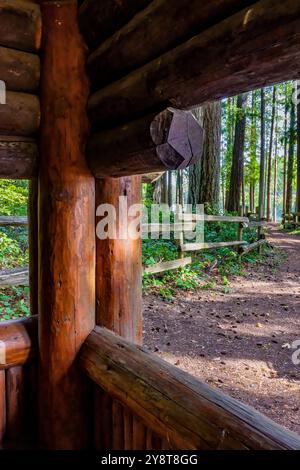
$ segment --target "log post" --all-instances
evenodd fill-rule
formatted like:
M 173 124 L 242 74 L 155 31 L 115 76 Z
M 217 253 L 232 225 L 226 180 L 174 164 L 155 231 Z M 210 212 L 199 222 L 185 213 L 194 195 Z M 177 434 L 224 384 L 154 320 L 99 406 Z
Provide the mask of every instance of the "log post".
M 76 360 L 79 349 L 94 325 L 95 305 L 94 287 L 95 281 L 95 234 L 94 230 L 95 206 L 94 180 L 85 164 L 84 148 L 89 128 L 85 111 L 89 89 L 89 84 L 85 74 L 86 52 L 77 24 L 77 1 L 64 1 L 46 2 L 41 5 L 43 22 L 41 96 L 42 120 L 40 138 L 39 213 L 39 350 L 40 354 L 39 381 L 39 418 L 41 446 L 46 449 L 85 449 L 88 443 L 88 419 L 89 401 L 86 379 L 79 369 Z
M 142 314 L 141 297 L 142 292 L 141 285 L 142 268 L 141 261 L 141 240 L 115 239 L 108 238 L 104 240 L 96 239 L 96 324 L 103 326 L 115 332 L 130 341 L 140 344 L 142 340 Z M 103 204 L 112 204 L 118 212 L 119 196 L 127 196 L 128 207 L 133 204 L 140 203 L 141 197 L 141 176 L 136 176 L 115 179 L 111 178 L 100 179 L 96 180 L 96 208 Z M 106 441 L 104 436 L 110 428 L 114 433 L 115 428 L 112 424 L 118 422 L 124 432 L 130 427 L 131 416 L 118 406 L 107 407 L 107 401 L 111 401 L 105 393 L 99 395 L 96 391 L 95 402 L 95 410 L 103 410 L 101 417 L 96 413 L 95 448 L 102 450 L 108 450 L 103 448 Z M 119 437 L 113 436 L 112 442 L 115 450 L 128 449 L 127 435 L 124 435 L 124 443 L 120 442 L 120 432 Z M 116 225 L 117 233 L 131 220 L 127 216 L 118 220 Z M 133 434 L 137 431 L 133 425 Z

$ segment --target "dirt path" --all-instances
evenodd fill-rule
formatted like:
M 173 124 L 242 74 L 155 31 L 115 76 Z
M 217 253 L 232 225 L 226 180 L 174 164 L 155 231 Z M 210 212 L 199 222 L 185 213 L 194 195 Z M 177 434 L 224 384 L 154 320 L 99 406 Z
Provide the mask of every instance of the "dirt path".
M 170 362 L 229 394 L 249 404 L 286 427 L 300 433 L 300 365 L 296 366 L 292 361 L 293 350 L 287 346 L 300 337 L 300 237 L 283 233 L 272 227 L 268 240 L 277 248 L 284 248 L 289 258 L 276 270 L 271 266 L 255 266 L 249 269 L 246 277 L 231 278 L 230 293 L 225 294 L 222 287 L 207 292 L 201 289 L 191 292 L 180 292 L 174 303 L 168 303 L 153 295 L 144 295 L 144 341 L 146 346 Z

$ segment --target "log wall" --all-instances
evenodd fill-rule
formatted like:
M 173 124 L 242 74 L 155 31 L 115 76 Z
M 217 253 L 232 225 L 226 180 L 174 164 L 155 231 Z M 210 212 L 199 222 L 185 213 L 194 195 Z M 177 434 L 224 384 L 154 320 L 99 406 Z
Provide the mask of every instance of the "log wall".
M 40 123 L 40 105 L 38 93 L 40 78 L 40 59 L 38 54 L 41 46 L 41 14 L 39 5 L 29 1 L 17 0 L 0 0 L 0 79 L 5 85 L 5 104 L 1 100 L 0 109 L 0 178 L 29 179 L 36 175 L 37 167 L 37 147 L 36 136 Z

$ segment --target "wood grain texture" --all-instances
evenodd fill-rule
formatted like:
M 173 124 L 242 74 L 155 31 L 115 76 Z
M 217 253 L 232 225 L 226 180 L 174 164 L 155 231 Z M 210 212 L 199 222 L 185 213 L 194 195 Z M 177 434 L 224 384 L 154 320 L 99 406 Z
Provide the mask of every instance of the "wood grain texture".
M 18 366 L 23 364 L 36 355 L 37 347 L 37 316 L 33 316 L 20 320 L 12 320 L 0 323 L 1 358 L 0 365 L 0 369 L 6 369 L 14 366 Z M 3 352 L 3 347 L 4 349 L 4 355 Z
M 87 63 L 88 71 L 93 83 L 93 87 L 98 89 L 104 85 L 115 81 L 135 69 L 140 67 L 189 39 L 195 35 L 219 22 L 256 1 L 250 0 L 211 0 L 207 2 L 200 0 L 154 0 L 143 10 L 133 17 L 131 21 L 100 45 L 90 56 Z
M 40 104 L 37 96 L 25 93 L 8 91 L 6 94 L 6 104 L 0 104 L 0 140 L 1 138 L 1 134 L 5 135 L 26 136 L 31 136 L 35 134 L 39 127 L 40 121 Z
M 108 37 L 131 19 L 137 12 L 141 10 L 151 2 L 150 0 L 85 0 L 79 10 L 79 22 L 81 31 L 89 47 L 93 49 L 99 45 L 104 39 Z
M 31 2 L 26 2 L 19 0 L 0 0 L 0 45 L 31 52 L 39 50 L 41 42 L 41 16 L 39 6 Z
M 199 160 L 202 156 L 203 144 L 203 130 L 194 117 L 191 112 L 187 112 L 175 110 L 166 110 L 156 115 L 151 115 L 114 129 L 101 132 L 91 137 L 88 142 L 87 149 L 87 157 L 90 168 L 96 177 L 118 177 L 156 171 L 183 169 Z
M 114 331 L 132 342 L 140 343 L 142 339 L 141 289 L 141 277 L 142 273 L 141 258 L 141 240 L 119 239 L 108 238 L 103 241 L 97 237 L 96 282 L 96 324 L 103 326 Z M 114 179 L 96 180 L 96 208 L 101 204 L 111 204 L 118 209 L 119 201 L 119 196 L 127 196 L 128 207 L 141 201 L 141 184 L 139 176 Z M 117 219 L 117 233 L 124 229 L 126 225 L 132 218 L 124 217 Z M 96 221 L 97 225 L 102 220 L 97 217 Z
M 31 315 L 38 315 L 38 181 L 36 177 L 29 182 L 28 212 L 28 233 L 29 255 L 29 276 L 30 298 L 30 309 Z
M 0 370 L 0 450 L 2 449 L 4 434 L 5 436 L 6 426 L 6 399 L 5 378 L 5 372 L 4 370 Z
M 92 95 L 89 101 L 89 111 L 93 122 L 100 126 L 112 126 L 146 114 L 151 111 L 164 109 L 168 106 L 180 109 L 199 105 L 228 96 L 234 95 L 259 87 L 290 79 L 298 78 L 300 73 L 300 3 L 293 0 L 261 0 L 250 7 L 230 17 L 149 63 L 125 77 Z
M 88 376 L 113 397 L 125 405 L 154 431 L 168 440 L 168 445 L 180 449 L 228 449 L 266 449 L 300 449 L 300 437 L 285 429 L 248 406 L 203 383 L 197 379 L 164 361 L 138 346 L 132 344 L 120 337 L 103 328 L 96 327 L 85 342 L 81 355 L 81 364 Z
M 5 82 L 6 90 L 32 93 L 36 92 L 38 88 L 40 75 L 40 61 L 37 55 L 2 47 L 0 47 L 0 79 Z
M 6 373 L 6 435 L 8 439 L 13 440 L 20 438 L 24 429 L 24 421 L 25 403 L 24 401 L 25 397 L 24 368 L 21 366 L 16 366 L 8 369 Z
M 9 136 L 0 136 L 0 178 L 11 179 L 29 179 L 33 177 L 37 174 L 37 169 L 38 147 L 37 142 L 31 138 L 16 136 L 17 137 Z
M 89 408 L 92 404 L 87 389 L 88 385 L 76 362 L 77 355 L 83 342 L 93 327 L 95 319 L 95 198 L 94 179 L 86 166 L 84 150 L 89 127 L 85 111 L 89 88 L 85 70 L 86 52 L 77 24 L 77 1 L 47 2 L 42 4 L 43 31 L 41 93 L 42 114 L 39 186 L 39 322 L 40 380 L 39 384 L 40 424 L 41 448 L 71 450 L 87 448 Z

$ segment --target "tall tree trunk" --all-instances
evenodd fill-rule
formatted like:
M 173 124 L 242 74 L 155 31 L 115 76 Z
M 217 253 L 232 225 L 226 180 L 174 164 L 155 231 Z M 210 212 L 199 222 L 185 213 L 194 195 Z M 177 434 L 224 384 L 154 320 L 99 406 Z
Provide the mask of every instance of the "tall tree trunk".
M 261 144 L 260 167 L 260 171 L 259 192 L 259 218 L 262 219 L 265 214 L 265 90 L 261 88 Z
M 274 175 L 273 196 L 273 222 L 275 222 L 276 224 L 277 218 L 277 185 L 278 165 L 278 158 L 277 154 L 278 148 L 278 112 L 276 109 L 275 124 L 275 137 L 274 158 Z
M 168 203 L 169 207 L 171 207 L 173 203 L 173 195 L 172 176 L 172 171 L 168 171 Z
M 183 170 L 177 170 L 176 187 L 176 203 L 182 206 L 183 208 Z
M 168 172 L 166 172 L 162 175 L 161 180 L 161 203 L 169 204 L 168 203 Z
M 202 158 L 194 165 L 190 167 L 189 202 L 194 205 L 199 204 L 207 204 L 211 206 L 218 206 L 219 202 L 220 182 L 220 161 L 221 139 L 221 102 L 214 102 L 204 106 L 195 112 L 195 116 L 203 127 L 205 132 L 204 137 L 204 146 Z
M 288 162 L 287 175 L 287 186 L 286 209 L 286 213 L 289 214 L 292 212 L 293 200 L 293 187 L 294 165 L 294 156 L 295 122 L 295 105 L 292 99 L 291 106 L 291 117 L 290 121 L 289 142 Z
M 267 180 L 267 220 L 271 222 L 271 192 L 272 170 L 272 155 L 273 151 L 274 129 L 275 116 L 276 104 L 276 88 L 274 85 L 273 89 L 272 104 L 272 111 L 271 124 L 270 137 L 269 152 L 268 157 Z
M 297 105 L 297 187 L 296 206 L 296 210 L 299 214 L 300 210 L 300 101 Z M 297 96 L 299 96 L 300 88 L 299 90 L 300 87 L 297 86 Z
M 228 202 L 228 206 L 227 208 L 229 212 L 238 212 L 240 204 L 241 194 L 243 179 L 244 146 L 245 142 L 246 115 L 245 111 L 247 99 L 247 94 L 238 95 L 237 104 L 237 116 L 235 128 L 235 133 L 232 164 L 230 182 Z
M 287 134 L 288 128 L 287 124 L 288 118 L 288 100 L 287 95 L 288 87 L 286 83 L 285 90 L 285 112 L 284 133 L 284 147 L 283 168 L 283 202 L 282 211 L 284 215 L 286 212 L 286 207 L 287 177 L 287 156 L 288 138 Z

